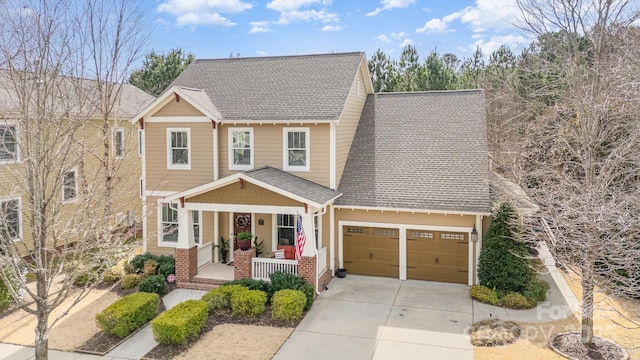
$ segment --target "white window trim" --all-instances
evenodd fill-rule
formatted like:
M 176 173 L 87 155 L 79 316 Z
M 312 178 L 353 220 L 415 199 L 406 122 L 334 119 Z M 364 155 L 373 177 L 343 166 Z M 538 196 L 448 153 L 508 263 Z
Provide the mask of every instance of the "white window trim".
M 163 239 L 164 233 L 163 229 L 162 208 L 163 203 L 162 199 L 158 199 L 157 204 L 157 224 L 158 234 L 157 238 L 159 247 L 177 247 L 177 241 L 175 242 L 165 242 Z M 177 204 L 173 205 L 177 206 Z
M 199 246 L 201 246 L 203 242 L 202 239 L 202 232 L 203 234 L 202 227 L 202 211 L 196 210 L 191 210 L 192 212 L 197 213 L 198 213 L 198 222 L 192 221 L 192 232 L 194 227 L 198 224 L 198 241 L 196 241 L 195 231 L 194 233 L 194 242 Z M 192 218 L 193 220 L 193 215 Z
M 65 204 L 70 203 L 74 203 L 78 201 L 78 173 L 77 168 L 72 168 L 72 169 L 65 171 L 63 174 L 61 190 L 62 203 Z M 75 180 L 74 184 L 75 188 L 75 196 L 73 199 L 67 200 L 65 198 L 65 189 L 64 178 L 67 172 L 72 172 L 76 175 L 74 176 Z
M 231 170 L 248 170 L 253 169 L 254 165 L 255 150 L 254 145 L 254 133 L 253 128 L 247 127 L 229 127 L 228 130 L 228 168 Z M 235 165 L 234 162 L 233 136 L 233 133 L 237 131 L 248 131 L 250 134 L 250 149 L 251 153 L 249 165 Z
M 19 143 L 20 133 L 20 127 L 18 122 L 13 120 L 5 120 L 7 121 L 0 122 L 0 126 L 15 126 L 16 148 L 16 155 L 14 160 L 0 160 L 0 164 L 8 164 L 19 163 L 20 161 L 20 147 Z
M 138 156 L 141 157 L 143 156 L 144 148 L 143 129 L 138 129 Z
M 22 204 L 21 197 L 17 197 L 13 198 L 9 197 L 4 197 L 6 198 L 0 198 L 0 204 L 6 202 L 18 200 L 18 222 L 19 226 L 18 237 L 11 240 L 14 242 L 17 242 L 22 241 L 23 237 L 22 208 Z
M 125 137 L 124 128 L 114 128 L 116 129 L 112 129 L 112 135 L 113 135 L 112 139 L 113 153 L 115 158 L 117 159 L 121 159 L 125 157 Z M 117 145 L 117 136 L 118 132 L 122 134 L 122 153 L 119 155 L 117 155 L 118 146 Z
M 310 171 L 310 127 L 283 127 L 283 170 L 288 171 Z M 306 166 L 289 166 L 288 147 L 288 132 L 305 132 L 306 163 Z
M 139 180 L 139 196 L 140 198 L 144 198 L 145 196 L 144 182 L 144 178 L 142 177 L 140 177 Z
M 167 128 L 167 164 L 167 169 L 176 170 L 191 170 L 192 146 L 190 132 L 190 128 Z M 173 132 L 187 132 L 187 147 L 188 155 L 187 164 L 172 164 L 171 134 Z

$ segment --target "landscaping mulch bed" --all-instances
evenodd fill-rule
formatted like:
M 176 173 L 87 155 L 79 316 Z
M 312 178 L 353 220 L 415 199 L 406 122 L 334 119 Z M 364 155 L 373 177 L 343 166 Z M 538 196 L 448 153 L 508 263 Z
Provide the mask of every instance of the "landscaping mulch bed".
M 608 360 L 625 360 L 629 358 L 627 351 L 619 345 L 609 340 L 597 337 L 593 337 L 592 345 L 588 347 L 581 344 L 581 337 L 579 333 L 564 333 L 555 336 L 550 342 L 550 346 L 553 350 L 567 358 L 571 359 Z
M 304 313 L 300 320 L 287 322 L 275 320 L 271 318 L 271 308 L 267 307 L 263 313 L 254 318 L 240 317 L 233 316 L 230 309 L 224 309 L 218 310 L 214 313 L 210 314 L 206 323 L 199 335 L 200 337 L 213 329 L 216 325 L 225 324 L 238 324 L 277 327 L 296 327 L 304 316 Z M 184 345 L 164 345 L 160 344 L 144 356 L 143 359 L 150 360 L 169 360 L 174 358 L 187 351 L 193 343 L 199 339 L 195 339 L 188 344 Z
M 115 337 L 100 331 L 76 349 L 78 351 L 87 353 L 104 355 L 119 345 L 135 333 L 135 332 L 126 338 L 122 339 Z M 137 288 L 127 289 L 123 289 L 118 285 L 111 290 L 115 292 L 121 297 L 128 295 L 137 291 Z M 167 309 L 166 308 L 162 300 L 160 300 L 159 307 L 159 314 Z

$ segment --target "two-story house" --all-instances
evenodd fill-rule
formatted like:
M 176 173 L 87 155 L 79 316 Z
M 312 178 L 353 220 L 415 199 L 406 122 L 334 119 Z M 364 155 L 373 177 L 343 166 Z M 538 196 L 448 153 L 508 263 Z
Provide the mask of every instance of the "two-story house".
M 56 226 L 46 247 L 56 248 L 72 242 L 83 230 L 80 218 L 88 221 L 86 214 L 80 215 L 92 206 L 103 206 L 104 200 L 99 192 L 106 176 L 102 170 L 105 157 L 105 141 L 104 118 L 96 106 L 98 95 L 94 80 L 59 77 L 42 81 L 31 75 L 33 79 L 20 83 L 15 77 L 24 75 L 2 70 L 0 76 L 0 206 L 3 221 L 0 227 L 0 241 L 12 241 L 12 246 L 18 253 L 25 255 L 34 248 L 31 225 L 34 221 L 33 213 L 42 208 L 30 206 L 29 191 L 44 193 L 40 199 L 47 202 L 51 217 L 46 226 Z M 128 226 L 142 220 L 141 171 L 142 149 L 139 145 L 141 136 L 137 126 L 128 121 L 140 108 L 152 102 L 154 97 L 131 85 L 123 84 L 118 97 L 114 99 L 111 113 L 108 119 L 109 160 L 114 170 L 111 227 Z M 27 173 L 37 167 L 43 171 L 30 178 L 39 185 L 30 188 Z M 35 149 L 40 154 L 48 154 L 42 159 L 36 159 Z M 30 160 L 31 168 L 24 165 Z M 83 191 L 90 195 L 83 197 Z
M 174 85 L 130 121 L 138 123 L 143 134 L 144 228 L 145 251 L 160 254 L 176 254 L 178 283 L 186 284 L 197 278 L 209 263 L 219 264 L 219 238 L 232 239 L 245 229 L 263 241 L 264 260 L 253 258 L 254 266 L 247 274 L 245 253 L 235 251 L 236 276 L 258 276 L 256 263 L 281 261 L 270 258 L 279 247 L 296 245 L 298 218 L 307 239 L 299 260 L 281 260 L 297 267 L 297 272 L 322 289 L 338 266 L 346 268 L 349 273 L 473 284 L 476 280 L 476 259 L 482 243 L 481 234 L 490 214 L 489 182 L 484 97 L 481 90 L 374 94 L 364 52 L 319 55 L 196 60 L 174 81 Z

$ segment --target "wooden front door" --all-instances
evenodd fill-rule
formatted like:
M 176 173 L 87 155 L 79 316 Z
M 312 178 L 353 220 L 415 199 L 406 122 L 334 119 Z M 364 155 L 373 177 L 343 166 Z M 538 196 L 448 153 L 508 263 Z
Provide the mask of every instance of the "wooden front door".
M 235 213 L 233 214 L 234 226 L 234 238 L 236 238 L 237 234 L 238 234 L 243 231 L 251 231 L 251 213 Z

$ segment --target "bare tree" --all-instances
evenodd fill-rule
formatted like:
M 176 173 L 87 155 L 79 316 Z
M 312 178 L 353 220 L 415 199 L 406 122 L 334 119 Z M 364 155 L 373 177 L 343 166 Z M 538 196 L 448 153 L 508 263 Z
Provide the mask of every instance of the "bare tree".
M 114 185 L 128 174 L 121 167 L 126 162 L 116 159 L 113 149 L 116 144 L 111 134 L 120 119 L 122 100 L 122 84 L 144 43 L 143 19 L 126 0 L 76 2 L 69 0 L 33 0 L 25 2 L 8 1 L 0 3 L 0 63 L 4 69 L 0 74 L 0 95 L 4 117 L 0 124 L 4 147 L 0 149 L 0 156 L 7 164 L 0 169 L 0 189 L 11 197 L 11 201 L 3 202 L 0 210 L 0 257 L 7 271 L 0 271 L 0 279 L 8 284 L 10 275 L 26 291 L 30 302 L 21 298 L 15 288 L 8 286 L 19 306 L 25 311 L 36 316 L 35 343 L 36 359 L 48 359 L 48 332 L 65 313 L 87 295 L 95 281 L 88 281 L 84 287 L 73 289 L 73 280 L 80 274 L 88 272 L 98 277 L 120 257 L 131 234 L 117 229 L 114 219 L 113 201 L 124 195 L 114 192 Z M 24 267 L 35 275 L 35 289 L 30 288 L 19 275 Z M 59 318 L 50 319 L 51 311 L 64 304 L 68 306 Z
M 581 277 L 582 293 L 581 342 L 590 347 L 593 343 L 594 287 L 599 286 L 614 294 L 637 296 L 640 292 L 640 141 L 639 67 L 638 30 L 632 26 L 640 17 L 635 0 L 599 0 L 585 1 L 563 0 L 517 0 L 523 16 L 522 28 L 537 36 L 538 40 L 520 59 L 522 112 L 510 124 L 518 158 L 514 170 L 525 190 L 540 207 L 542 219 L 550 225 L 554 240 L 550 245 L 557 261 L 564 266 L 577 270 Z

